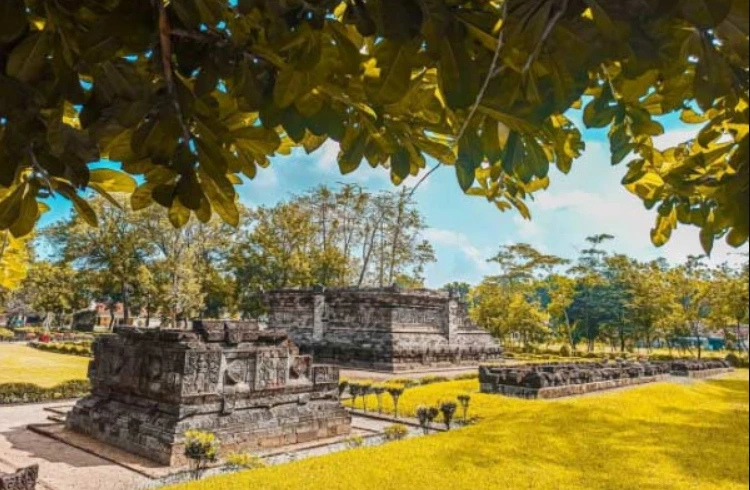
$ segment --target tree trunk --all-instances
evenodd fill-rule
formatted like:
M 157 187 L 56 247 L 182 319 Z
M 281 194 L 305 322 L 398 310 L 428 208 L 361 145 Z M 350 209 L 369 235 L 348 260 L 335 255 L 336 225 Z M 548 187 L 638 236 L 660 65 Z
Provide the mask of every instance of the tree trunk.
M 741 327 L 741 320 L 737 321 L 736 331 L 737 335 L 736 344 L 736 348 L 739 352 L 743 352 L 745 349 L 744 341 L 742 340 L 741 335 L 742 328 Z
M 130 326 L 130 308 L 129 287 L 127 281 L 123 279 L 122 283 L 122 287 L 123 307 L 124 322 L 125 326 Z
M 389 274 L 389 284 L 393 284 L 396 265 L 396 253 L 401 233 L 401 227 L 406 204 L 405 199 L 405 194 L 401 196 L 398 205 L 398 211 L 395 229 L 394 230 L 393 239 L 391 245 L 391 252 Z
M 374 250 L 377 233 L 377 229 L 375 226 L 372 233 L 369 238 L 369 247 L 366 240 L 362 267 L 359 280 L 357 286 L 361 287 L 364 282 L 366 275 L 372 256 Z
M 567 327 L 568 339 L 572 351 L 575 351 L 575 348 L 573 334 L 573 330 L 567 310 L 564 310 L 565 319 Z
M 116 310 L 114 302 L 110 302 L 109 307 L 110 315 L 111 315 L 109 328 L 110 332 L 112 332 L 114 328 L 116 319 L 115 317 L 116 313 Z

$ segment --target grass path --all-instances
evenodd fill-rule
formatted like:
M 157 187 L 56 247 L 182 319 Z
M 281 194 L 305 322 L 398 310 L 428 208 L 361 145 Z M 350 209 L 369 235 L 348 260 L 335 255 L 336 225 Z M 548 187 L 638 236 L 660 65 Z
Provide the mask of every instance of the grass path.
M 438 490 L 544 489 L 659 490 L 667 489 L 724 490 L 744 490 L 748 488 L 748 451 L 749 379 L 747 370 L 722 379 L 685 385 L 662 383 L 596 396 L 552 402 L 515 400 L 497 396 L 473 394 L 472 414 L 483 418 L 480 423 L 466 429 L 369 449 L 362 449 L 297 463 L 172 487 L 171 490 L 245 490 L 249 488 L 269 490 L 404 490 L 423 488 Z M 400 408 L 404 414 L 411 413 L 418 405 L 451 399 L 463 392 L 476 392 L 477 381 L 462 381 L 416 388 L 406 393 Z
M 29 383 L 38 385 L 45 388 L 55 386 L 66 381 L 87 379 L 88 358 L 44 352 L 21 344 L 0 344 L 0 384 L 13 383 Z

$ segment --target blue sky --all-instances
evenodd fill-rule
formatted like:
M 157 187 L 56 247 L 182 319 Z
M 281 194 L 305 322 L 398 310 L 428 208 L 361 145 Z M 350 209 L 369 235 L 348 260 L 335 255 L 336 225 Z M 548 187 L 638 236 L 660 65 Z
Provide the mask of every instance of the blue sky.
M 517 212 L 502 213 L 484 199 L 465 196 L 458 187 L 452 167 L 444 167 L 437 172 L 417 191 L 415 198 L 430 227 L 424 234 L 434 243 L 439 261 L 427 269 L 427 286 L 438 287 L 450 281 L 479 282 L 483 276 L 496 272 L 492 265 L 486 262 L 502 245 L 517 242 L 529 243 L 545 252 L 571 258 L 581 249 L 587 236 L 607 232 L 617 237 L 609 248 L 643 260 L 664 257 L 673 262 L 683 261 L 688 255 L 701 253 L 697 229 L 688 227 L 678 229 L 670 243 L 659 250 L 650 244 L 649 233 L 654 217 L 653 212 L 645 210 L 640 200 L 630 194 L 619 184 L 627 168 L 625 164 L 613 168 L 609 163 L 609 148 L 605 131 L 586 131 L 584 137 L 587 143 L 587 150 L 568 176 L 553 170 L 550 189 L 540 193 L 530 206 L 534 220 L 525 222 Z M 392 188 L 387 169 L 372 170 L 366 163 L 353 175 L 341 176 L 336 161 L 337 145 L 331 142 L 311 156 L 301 152 L 285 157 L 276 158 L 268 169 L 261 169 L 256 179 L 240 187 L 241 200 L 248 206 L 269 205 L 321 184 L 358 183 L 372 190 Z M 658 139 L 657 146 L 668 147 L 692 137 L 696 129 L 684 125 L 678 120 L 668 120 L 666 134 Z M 715 263 L 737 260 L 737 251 L 722 243 L 718 244 L 712 258 Z M 55 203 L 54 210 L 44 217 L 43 223 L 48 223 L 71 211 L 65 203 Z M 406 185 L 413 185 L 415 181 L 407 181 Z

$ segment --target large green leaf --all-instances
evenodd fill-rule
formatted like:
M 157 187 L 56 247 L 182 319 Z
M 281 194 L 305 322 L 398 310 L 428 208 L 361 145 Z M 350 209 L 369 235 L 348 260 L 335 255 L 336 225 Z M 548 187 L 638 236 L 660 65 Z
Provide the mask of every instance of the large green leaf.
M 481 148 L 481 142 L 475 131 L 468 130 L 459 142 L 459 149 L 458 158 L 455 166 L 459 184 L 462 190 L 466 192 L 473 186 L 476 176 L 476 170 L 480 168 L 483 160 L 483 154 Z
M 280 72 L 277 78 L 274 93 L 274 103 L 281 108 L 285 108 L 290 106 L 299 98 L 310 90 L 311 86 L 311 77 L 309 72 L 297 70 L 290 67 Z
M 28 26 L 26 14 L 26 8 L 24 0 L 3 0 L 0 4 L 0 44 L 10 43 L 24 33 Z
M 463 39 L 455 34 L 443 38 L 440 57 L 440 86 L 449 106 L 456 109 L 466 108 L 475 102 L 477 88 L 474 85 L 476 67 L 472 66 L 470 56 L 463 43 Z
M 370 89 L 373 99 L 382 104 L 393 104 L 399 102 L 410 89 L 414 58 L 419 48 L 419 44 L 413 41 L 404 43 L 389 41 L 384 41 L 378 52 L 378 57 L 380 69 L 380 77 L 372 83 Z
M 717 27 L 720 24 L 729 16 L 732 8 L 732 0 L 682 0 L 680 3 L 680 12 L 685 19 L 691 22 L 701 29 L 709 29 Z
M 409 176 L 411 169 L 411 158 L 408 150 L 404 148 L 400 148 L 395 154 L 391 155 L 391 172 L 398 182 L 402 182 Z
M 25 184 L 17 187 L 0 202 L 0 230 L 5 230 L 12 226 L 17 220 L 21 212 L 21 208 L 26 189 Z
M 353 172 L 359 168 L 364 157 L 366 145 L 367 147 L 368 136 L 365 131 L 361 131 L 353 140 L 352 142 L 348 144 L 346 149 L 339 154 L 338 161 L 341 173 L 345 175 Z
M 52 45 L 52 35 L 48 32 L 44 31 L 42 32 L 33 34 L 24 39 L 11 53 L 7 63 L 7 74 L 20 80 L 26 82 L 35 82 L 41 75 L 41 73 L 47 62 L 47 57 L 50 53 Z
M 90 176 L 90 184 L 98 189 L 101 189 L 108 192 L 119 193 L 133 193 L 137 186 L 135 179 L 125 173 L 110 169 L 96 169 L 91 171 Z
M 33 192 L 27 192 L 21 203 L 19 215 L 14 224 L 9 228 L 14 237 L 19 238 L 29 235 L 33 230 L 40 216 L 40 210 L 39 205 Z

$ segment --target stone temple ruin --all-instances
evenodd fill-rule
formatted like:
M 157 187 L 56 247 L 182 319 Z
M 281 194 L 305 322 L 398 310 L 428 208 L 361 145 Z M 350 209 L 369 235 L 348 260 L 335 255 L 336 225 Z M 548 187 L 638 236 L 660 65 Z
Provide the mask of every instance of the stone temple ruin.
M 734 371 L 725 361 L 697 361 L 658 362 L 631 362 L 623 361 L 599 363 L 553 363 L 541 365 L 528 365 L 508 367 L 480 367 L 480 381 L 482 393 L 497 394 L 520 398 L 547 399 L 563 397 L 650 383 L 666 379 L 670 376 L 685 376 L 701 378 L 714 376 Z
M 350 434 L 351 417 L 340 404 L 338 391 L 339 373 L 337 368 L 313 364 L 309 356 L 300 356 L 297 348 L 284 333 L 261 331 L 255 323 L 197 322 L 193 331 L 118 329 L 115 334 L 100 337 L 94 346 L 95 357 L 90 366 L 89 376 L 92 383 L 92 394 L 77 403 L 67 419 L 68 428 L 165 465 L 180 466 L 184 464 L 184 433 L 190 429 L 212 432 L 222 440 L 222 447 L 230 451 L 283 446 Z
M 735 371 L 727 361 L 719 360 L 691 360 L 689 361 L 680 361 L 672 362 L 671 369 L 674 376 L 686 377 L 698 379 L 708 378 Z
M 266 300 L 269 311 L 268 329 L 277 332 L 287 332 L 304 353 L 313 354 L 316 360 L 346 367 L 393 372 L 432 368 L 448 368 L 497 361 L 502 358 L 502 349 L 489 333 L 477 327 L 468 317 L 466 307 L 454 296 L 448 293 L 423 290 L 403 291 L 397 288 L 375 289 L 328 289 L 318 288 L 305 290 L 281 290 L 267 293 Z
M 499 394 L 520 398 L 547 399 L 584 394 L 599 391 L 649 383 L 661 380 L 670 375 L 671 370 L 668 365 L 644 363 L 617 362 L 604 364 L 594 363 L 556 363 L 541 365 L 528 365 L 512 367 L 493 368 L 484 366 L 480 368 L 480 383 L 482 393 Z

